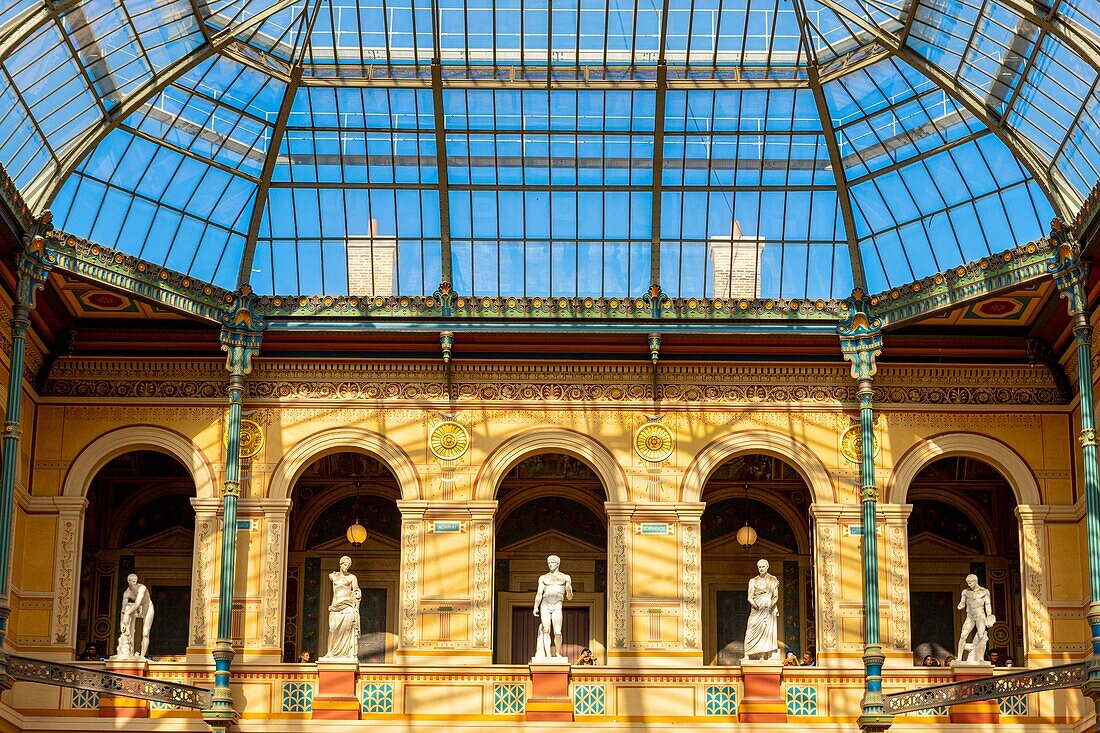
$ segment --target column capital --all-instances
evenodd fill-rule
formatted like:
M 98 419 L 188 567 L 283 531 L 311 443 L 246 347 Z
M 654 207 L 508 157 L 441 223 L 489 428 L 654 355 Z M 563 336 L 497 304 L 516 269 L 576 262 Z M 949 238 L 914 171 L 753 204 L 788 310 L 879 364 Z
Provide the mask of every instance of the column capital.
M 906 522 L 913 509 L 913 504 L 878 503 L 876 507 L 878 516 L 888 522 Z
M 197 515 L 207 514 L 211 516 L 216 515 L 221 511 L 223 503 L 222 499 L 215 497 L 207 498 L 191 497 L 190 502 Z
M 16 305 L 29 309 L 34 307 L 35 294 L 45 283 L 51 269 L 57 262 L 56 254 L 46 246 L 45 233 L 52 225 L 52 215 L 46 211 L 33 231 L 26 237 L 24 249 L 17 257 L 16 261 L 18 276 L 16 295 Z
M 1051 236 L 1058 244 L 1045 268 L 1051 274 L 1060 293 L 1066 299 L 1069 313 L 1074 316 L 1086 313 L 1087 307 L 1086 287 L 1089 263 L 1081 257 L 1080 244 L 1071 237 L 1068 229 L 1058 218 L 1052 222 Z
M 220 337 L 221 349 L 227 353 L 226 368 L 232 376 L 244 376 L 252 372 L 252 359 L 259 351 L 266 322 L 258 313 L 255 308 L 253 293 L 249 285 L 245 284 L 232 297 L 232 303 L 221 319 L 222 327 Z
M 862 290 L 858 288 L 852 292 L 850 297 L 841 302 L 841 318 L 837 326 L 837 332 L 841 342 L 841 349 L 844 359 L 851 362 L 851 375 L 853 379 L 863 381 L 870 380 L 877 372 L 876 357 L 881 354 L 883 346 L 882 329 L 882 319 L 872 315 L 870 300 Z
M 453 518 L 457 515 L 464 515 L 472 520 L 479 521 L 491 520 L 495 515 L 498 504 L 497 500 L 461 500 L 457 501 L 435 500 L 398 500 L 396 503 L 404 521 L 417 521 L 437 517 Z
M 610 519 L 628 520 L 641 518 L 650 519 L 662 519 L 680 521 L 699 521 L 706 506 L 705 502 L 605 502 L 605 511 Z

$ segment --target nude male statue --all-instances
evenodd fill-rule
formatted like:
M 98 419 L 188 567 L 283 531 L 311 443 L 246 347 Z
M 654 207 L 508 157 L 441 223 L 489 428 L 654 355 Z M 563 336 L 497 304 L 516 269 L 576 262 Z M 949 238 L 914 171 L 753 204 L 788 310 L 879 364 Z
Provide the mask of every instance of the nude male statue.
M 549 572 L 540 576 L 534 604 L 534 616 L 541 617 L 535 659 L 541 659 L 556 656 L 563 657 L 562 634 L 563 601 L 573 599 L 573 592 L 570 576 L 559 571 L 561 559 L 554 554 L 547 558 Z M 553 640 L 557 655 L 551 654 L 551 630 L 553 634 Z
M 967 589 L 963 589 L 957 609 L 967 611 L 959 640 L 957 660 L 963 660 L 968 636 L 974 631 L 973 640 L 970 644 L 970 653 L 964 658 L 969 662 L 983 662 L 988 638 L 987 628 L 997 621 L 992 613 L 990 591 L 979 585 L 977 575 L 971 574 L 966 576 Z
M 134 648 L 127 650 L 119 648 L 117 656 L 143 659 L 147 657 L 150 639 L 150 633 L 154 617 L 154 607 L 147 587 L 139 582 L 136 574 L 131 573 L 127 577 L 128 586 L 122 597 L 122 605 L 123 611 L 121 616 L 122 636 L 129 636 L 131 645 L 136 646 L 136 641 L 133 627 L 140 621 L 141 627 L 141 636 L 140 653 L 136 653 Z

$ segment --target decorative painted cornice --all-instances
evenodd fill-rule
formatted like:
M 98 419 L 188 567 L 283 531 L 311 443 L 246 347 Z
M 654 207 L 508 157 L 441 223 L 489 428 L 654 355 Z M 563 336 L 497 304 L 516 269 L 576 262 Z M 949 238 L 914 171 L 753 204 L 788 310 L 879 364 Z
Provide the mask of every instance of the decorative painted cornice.
M 33 228 L 35 221 L 30 208 L 24 200 L 13 179 L 9 176 L 4 168 L 0 165 L 0 198 L 22 227 L 24 231 L 29 231 Z
M 1047 276 L 1047 264 L 1056 245 L 1049 236 L 1038 240 L 946 270 L 918 281 L 871 296 L 872 312 L 883 320 L 884 327 L 896 326 L 906 322 L 920 319 L 955 305 L 980 299 Z
M 269 401 L 288 402 L 405 404 L 447 401 L 446 368 L 441 362 L 310 362 L 259 359 L 245 389 L 249 403 Z M 455 405 L 482 403 L 601 403 L 651 407 L 651 364 L 525 364 L 477 363 L 464 361 L 452 363 Z M 783 365 L 663 365 L 658 394 L 665 407 L 753 407 L 769 404 L 801 404 L 843 408 L 857 402 L 856 388 L 845 365 Z M 947 406 L 1058 405 L 1061 397 L 1048 371 L 1024 367 L 1003 368 L 884 365 L 875 380 L 875 405 L 943 405 Z M 159 399 L 176 400 L 224 400 L 225 378 L 219 362 L 176 362 L 65 358 L 59 360 L 46 386 L 46 397 L 103 400 Z
M 1074 235 L 1078 239 L 1083 238 L 1091 224 L 1096 221 L 1100 214 L 1100 180 L 1091 190 L 1078 213 L 1074 219 L 1073 224 Z
M 165 306 L 179 312 L 219 323 L 234 303 L 234 295 L 228 291 L 111 249 L 57 230 L 51 230 L 46 234 L 47 245 L 56 253 L 58 260 L 57 268 L 100 282 L 122 291 Z

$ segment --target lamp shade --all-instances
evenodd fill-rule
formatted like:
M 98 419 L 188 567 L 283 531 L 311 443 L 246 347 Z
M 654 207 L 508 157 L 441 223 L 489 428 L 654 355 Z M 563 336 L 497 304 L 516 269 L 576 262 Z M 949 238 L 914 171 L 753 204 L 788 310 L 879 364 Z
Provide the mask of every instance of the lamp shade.
M 354 523 L 347 528 L 346 535 L 348 540 L 354 547 L 358 547 L 367 539 L 367 530 L 359 522 L 357 518 Z
M 757 539 L 757 532 L 747 523 L 737 531 L 736 536 L 737 541 L 743 548 L 747 549 L 753 545 Z

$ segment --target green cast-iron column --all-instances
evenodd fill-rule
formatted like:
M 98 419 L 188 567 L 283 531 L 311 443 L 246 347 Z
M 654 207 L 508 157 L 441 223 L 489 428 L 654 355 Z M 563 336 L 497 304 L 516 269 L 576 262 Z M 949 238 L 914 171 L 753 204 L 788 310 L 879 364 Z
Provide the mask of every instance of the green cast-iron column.
M 223 497 L 223 512 L 217 636 L 214 649 L 215 677 L 212 708 L 204 712 L 204 718 L 213 728 L 226 728 L 239 717 L 233 707 L 230 691 L 231 664 L 234 656 L 232 645 L 232 606 L 235 573 L 237 506 L 240 489 L 240 431 L 245 376 L 252 371 L 252 358 L 259 350 L 265 323 L 253 312 L 251 290 L 246 284 L 237 296 L 233 306 L 224 318 L 220 339 L 222 350 L 227 352 L 226 367 L 229 373 L 228 393 L 229 401 L 226 447 L 226 464 Z
M 1077 244 L 1068 237 L 1060 222 L 1056 220 L 1052 228 L 1052 236 L 1060 243 L 1054 258 L 1048 265 L 1060 293 L 1066 300 L 1069 313 L 1073 321 L 1073 331 L 1077 351 L 1080 428 L 1079 440 L 1082 447 L 1082 469 L 1085 500 L 1090 602 L 1087 617 L 1091 632 L 1092 655 L 1089 667 L 1089 677 L 1084 687 L 1085 694 L 1091 698 L 1100 716 L 1100 463 L 1098 457 L 1091 349 L 1092 330 L 1087 307 L 1087 291 L 1088 263 L 1080 259 L 1080 252 Z
M 862 579 L 863 583 L 865 692 L 861 704 L 860 729 L 866 731 L 882 731 L 890 726 L 892 718 L 885 713 L 882 694 L 882 668 L 885 658 L 880 645 L 878 571 L 876 520 L 877 492 L 874 469 L 874 439 L 873 378 L 877 370 L 876 359 L 882 350 L 881 320 L 871 315 L 869 302 L 859 289 L 847 300 L 838 329 L 843 357 L 851 363 L 851 375 L 857 382 L 861 432 L 860 492 L 862 515 Z
M 20 422 L 26 337 L 30 325 L 29 314 L 34 305 L 36 292 L 43 286 L 56 259 L 54 253 L 45 247 L 44 233 L 50 228 L 50 215 L 47 211 L 27 240 L 25 249 L 17 257 L 17 283 L 11 323 L 12 344 L 5 418 L 0 463 L 0 650 L 5 639 L 10 611 L 11 544 L 15 482 L 19 458 Z M 6 671 L 6 655 L 0 654 L 4 666 L 0 674 L 0 689 L 10 689 L 11 683 Z

